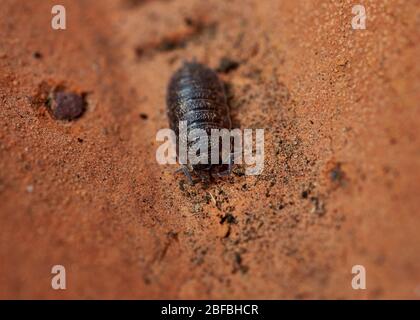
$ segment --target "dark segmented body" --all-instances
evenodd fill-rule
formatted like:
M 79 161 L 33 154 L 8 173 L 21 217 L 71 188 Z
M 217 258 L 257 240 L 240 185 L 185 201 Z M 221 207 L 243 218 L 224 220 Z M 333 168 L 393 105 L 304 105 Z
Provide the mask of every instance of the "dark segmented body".
M 175 72 L 169 83 L 167 95 L 167 108 L 171 129 L 175 131 L 177 138 L 177 150 L 178 152 L 179 134 L 179 121 L 187 121 L 187 131 L 194 129 L 204 129 L 210 137 L 211 129 L 231 129 L 231 122 L 223 85 L 214 71 L 207 67 L 201 64 L 193 62 L 186 62 L 182 67 Z M 192 142 L 188 140 L 188 149 Z M 200 169 L 196 165 L 195 170 Z M 211 152 L 211 145 L 208 152 Z

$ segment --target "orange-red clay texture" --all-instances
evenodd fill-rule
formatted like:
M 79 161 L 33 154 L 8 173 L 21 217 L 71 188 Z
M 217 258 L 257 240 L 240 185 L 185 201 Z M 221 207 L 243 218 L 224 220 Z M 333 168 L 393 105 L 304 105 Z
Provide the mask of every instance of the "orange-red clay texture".
M 0 298 L 176 298 L 361 299 L 420 298 L 420 80 L 419 55 L 420 5 L 418 1 L 362 1 L 367 13 L 366 30 L 351 29 L 353 1 L 254 0 L 210 1 L 176 0 L 147 1 L 111 0 L 59 1 L 66 9 L 66 30 L 53 30 L 51 25 L 53 1 L 2 0 L 0 12 Z M 234 127 L 265 129 L 265 167 L 261 175 L 246 176 L 238 165 L 231 176 L 209 184 L 189 185 L 183 175 L 174 173 L 176 167 L 159 165 L 155 159 L 157 130 L 168 127 L 165 101 L 166 87 L 171 75 L 186 60 L 194 59 L 217 70 L 229 89 L 228 98 Z M 66 290 L 51 289 L 51 267 L 62 264 L 66 269 Z M 351 285 L 353 265 L 364 265 L 366 272 L 366 290 L 354 290 Z

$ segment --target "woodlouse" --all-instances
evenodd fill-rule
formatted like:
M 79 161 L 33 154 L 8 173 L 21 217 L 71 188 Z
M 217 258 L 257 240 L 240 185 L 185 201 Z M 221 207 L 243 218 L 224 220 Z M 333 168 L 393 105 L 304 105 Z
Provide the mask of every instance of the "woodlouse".
M 216 72 L 200 63 L 194 62 L 184 62 L 183 66 L 176 71 L 170 80 L 167 93 L 167 111 L 171 129 L 175 132 L 176 136 L 177 150 L 180 142 L 179 127 L 180 121 L 187 121 L 187 133 L 194 129 L 203 129 L 210 138 L 212 129 L 231 129 L 231 120 L 223 83 L 220 81 Z M 231 158 L 229 161 L 228 170 L 221 172 L 221 164 L 211 164 L 210 157 L 212 145 L 209 139 L 208 160 L 208 164 L 199 163 L 183 165 L 181 169 L 185 174 L 191 183 L 192 182 L 190 170 L 203 179 L 215 175 L 219 176 L 224 175 L 230 172 L 232 165 Z M 188 140 L 186 143 L 188 150 L 195 141 Z

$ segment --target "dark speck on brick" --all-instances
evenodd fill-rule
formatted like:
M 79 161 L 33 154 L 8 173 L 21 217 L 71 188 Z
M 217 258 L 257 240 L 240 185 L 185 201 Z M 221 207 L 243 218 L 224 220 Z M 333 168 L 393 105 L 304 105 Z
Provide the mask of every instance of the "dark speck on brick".
M 41 53 L 37 51 L 33 53 L 33 57 L 36 59 L 41 59 L 43 57 Z
M 84 97 L 78 94 L 70 92 L 65 92 L 62 91 L 54 93 L 49 105 L 50 111 L 55 119 L 60 120 L 73 120 L 78 118 L 84 113 L 85 109 L 85 104 Z

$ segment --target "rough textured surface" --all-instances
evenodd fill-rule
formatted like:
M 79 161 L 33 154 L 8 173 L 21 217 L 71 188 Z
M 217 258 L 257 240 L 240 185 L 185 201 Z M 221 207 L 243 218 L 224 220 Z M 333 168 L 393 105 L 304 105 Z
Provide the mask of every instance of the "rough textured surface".
M 259 1 L 255 0 L 211 1 L 174 0 L 170 1 L 61 1 L 67 8 L 67 31 L 53 31 L 50 26 L 52 1 L 2 0 L 0 18 L 0 298 L 420 298 L 420 267 L 419 199 L 420 177 L 419 38 L 420 22 L 418 1 L 364 1 L 368 16 L 366 31 L 350 29 L 352 1 Z M 260 177 L 246 177 L 238 167 L 235 175 L 208 187 L 186 185 L 181 175 L 173 176 L 174 167 L 159 166 L 155 160 L 157 130 L 168 126 L 165 110 L 165 89 L 170 76 L 185 60 L 194 58 L 216 69 L 225 56 L 240 65 L 221 77 L 229 84 L 229 99 L 235 127 L 266 129 L 265 171 Z M 63 84 L 72 92 L 88 92 L 86 114 L 69 124 L 52 119 L 43 104 L 49 87 Z M 53 291 L 50 286 L 52 265 L 63 264 L 67 271 L 67 291 Z M 367 267 L 367 290 L 351 290 L 351 267 L 357 263 Z

